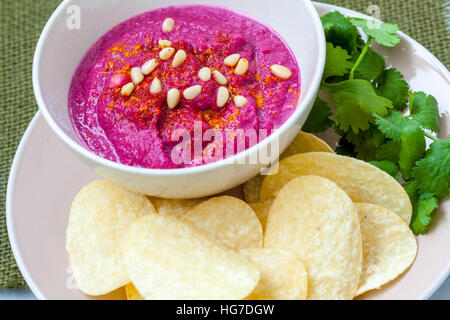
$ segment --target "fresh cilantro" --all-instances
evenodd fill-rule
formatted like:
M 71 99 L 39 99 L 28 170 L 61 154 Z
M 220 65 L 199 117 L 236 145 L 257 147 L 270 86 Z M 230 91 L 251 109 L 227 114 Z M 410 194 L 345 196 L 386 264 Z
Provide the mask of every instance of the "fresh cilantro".
M 383 58 L 378 54 L 371 49 L 369 49 L 359 65 L 355 71 L 355 77 L 360 79 L 364 79 L 370 81 L 378 78 L 381 74 L 385 68 L 385 62 Z
M 417 200 L 414 207 L 414 212 L 411 223 L 411 228 L 415 234 L 422 234 L 426 233 L 428 227 L 431 221 L 431 215 L 435 210 L 438 206 L 438 201 L 433 195 L 429 194 L 425 194 L 420 196 Z
M 371 134 L 371 128 L 370 128 L 366 130 L 361 130 L 357 133 L 351 130 L 342 133 L 342 136 L 349 142 L 355 146 L 359 145 L 364 142 L 364 140 L 368 138 Z
M 402 174 L 405 179 L 409 179 L 411 171 L 414 166 L 416 162 L 422 158 L 425 152 L 426 147 L 426 143 L 423 131 L 418 126 L 412 125 L 404 128 L 403 132 L 401 134 L 401 147 L 399 157 L 399 163 Z
M 353 65 L 353 63 L 347 60 L 351 59 L 351 56 L 348 55 L 347 51 L 338 46 L 334 48 L 333 43 L 327 42 L 326 47 L 326 62 L 323 77 L 325 80 L 333 76 L 342 76 L 349 72 Z
M 343 140 L 352 146 L 351 150 L 356 158 L 367 161 L 371 161 L 376 160 L 376 150 L 384 143 L 386 139 L 384 135 L 372 124 L 370 124 L 369 129 L 361 130 L 357 133 L 353 132 L 353 130 L 350 130 L 341 134 Z
M 383 71 L 375 82 L 376 90 L 377 94 L 386 98 L 392 101 L 394 106 L 396 110 L 400 111 L 404 110 L 408 101 L 407 97 L 409 89 L 408 83 L 404 80 L 403 75 L 394 68 L 390 68 L 390 69 Z
M 414 209 L 411 228 L 415 234 L 422 234 L 426 232 L 432 219 L 432 214 L 438 206 L 438 202 L 449 196 L 450 174 L 450 136 L 445 140 L 435 138 L 425 130 L 440 133 L 440 122 L 438 104 L 435 98 L 422 92 L 410 93 L 408 84 L 401 73 L 393 68 L 386 69 L 385 60 L 370 47 L 373 41 L 384 46 L 393 47 L 400 42 L 397 25 L 354 18 L 347 18 L 336 11 L 325 15 L 322 19 L 327 39 L 327 60 L 321 89 L 330 93 L 336 106 L 335 121 L 331 120 L 331 108 L 323 101 L 318 99 L 304 128 L 310 132 L 324 131 L 331 126 L 340 138 L 336 153 L 369 161 L 398 180 L 404 180 L 403 186 L 409 196 Z M 363 41 L 356 27 L 360 27 L 367 36 L 367 42 Z M 426 138 L 434 141 L 426 152 Z M 409 115 L 403 115 L 403 111 L 408 107 L 409 102 Z
M 336 149 L 336 153 L 343 156 L 356 157 L 356 153 L 354 150 L 354 146 L 350 143 L 344 138 L 341 138 Z
M 352 130 L 357 133 L 360 130 L 365 130 L 369 128 L 369 123 L 371 119 L 371 114 L 364 111 L 356 104 L 350 101 L 346 102 L 345 97 L 335 94 L 333 96 L 336 102 L 337 106 L 335 120 L 337 125 L 343 130 Z
M 388 113 L 388 109 L 392 107 L 392 103 L 390 100 L 377 96 L 370 82 L 364 80 L 357 79 L 353 80 L 348 80 L 333 84 L 323 84 L 323 89 L 331 93 L 336 104 L 336 123 L 342 130 L 347 131 L 350 127 L 356 134 L 361 130 L 365 130 L 369 128 L 369 122 L 372 118 L 372 114 L 378 114 L 384 116 Z
M 303 131 L 308 132 L 321 132 L 325 131 L 332 126 L 333 122 L 329 117 L 333 115 L 331 109 L 325 101 L 319 98 L 317 98 L 312 108 L 312 110 L 309 116 L 302 129 Z
M 339 46 L 344 49 L 351 53 L 357 49 L 357 43 L 359 36 L 357 29 L 346 17 L 337 11 L 334 11 L 322 16 L 322 22 L 324 29 L 327 41 L 332 43 L 335 47 Z
M 450 173 L 450 142 L 440 139 L 436 139 L 431 145 L 424 158 L 418 162 L 412 171 L 412 178 L 417 181 L 420 194 L 434 194 L 439 201 L 445 198 L 449 195 Z
M 395 141 L 400 142 L 401 140 L 401 135 L 404 129 L 404 128 L 408 126 L 410 122 L 407 118 L 403 117 L 401 113 L 397 111 L 392 111 L 385 117 L 376 114 L 374 115 L 375 119 L 375 123 L 376 123 L 380 131 L 387 137 Z
M 440 118 L 439 113 L 438 104 L 435 98 L 422 92 L 411 93 L 411 102 L 410 104 L 411 118 L 418 122 L 423 128 L 436 132 L 440 132 Z
M 358 18 L 351 18 L 349 19 L 356 27 L 361 27 L 364 32 L 369 36 L 373 38 L 378 44 L 388 47 L 394 47 L 401 42 L 400 37 L 396 34 L 399 29 L 398 25 L 394 24 L 380 22 L 375 20 L 370 20 Z
M 410 199 L 412 204 L 415 204 L 417 200 L 418 196 L 417 193 L 418 189 L 418 185 L 417 181 L 412 180 L 404 183 L 403 186 L 408 195 Z
M 392 162 L 396 164 L 399 162 L 399 154 L 401 146 L 402 145 L 398 142 L 391 140 L 381 145 L 376 151 L 376 160 L 379 161 L 388 161 Z
M 368 161 L 372 161 L 376 159 L 376 151 L 385 140 L 385 137 L 379 130 L 370 129 L 365 132 L 364 139 L 360 143 L 355 146 L 356 157 L 361 160 Z
M 373 165 L 384 171 L 393 177 L 397 180 L 399 180 L 399 168 L 395 163 L 388 161 L 371 161 L 373 162 L 369 162 Z

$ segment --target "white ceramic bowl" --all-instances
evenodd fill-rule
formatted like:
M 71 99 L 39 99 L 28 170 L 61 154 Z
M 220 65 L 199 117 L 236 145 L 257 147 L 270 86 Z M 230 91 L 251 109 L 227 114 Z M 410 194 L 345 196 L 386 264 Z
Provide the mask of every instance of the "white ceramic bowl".
M 319 16 L 309 0 L 290 1 L 254 0 L 106 0 L 99 1 L 84 0 L 66 0 L 57 9 L 51 17 L 41 35 L 35 53 L 33 68 L 33 84 L 37 102 L 48 124 L 60 139 L 81 159 L 102 176 L 132 190 L 154 196 L 169 198 L 192 198 L 212 195 L 232 188 L 248 180 L 259 172 L 265 163 L 242 165 L 244 159 L 249 159 L 262 150 L 270 150 L 270 145 L 278 138 L 280 154 L 289 145 L 308 116 L 318 91 L 325 61 L 325 39 Z M 296 111 L 276 133 L 254 147 L 231 158 L 199 167 L 178 169 L 146 169 L 127 166 L 101 158 L 83 147 L 78 140 L 73 130 L 68 114 L 68 92 L 72 76 L 85 53 L 99 38 L 114 26 L 138 14 L 161 7 L 183 4 L 202 4 L 222 6 L 230 8 L 253 17 L 271 27 L 285 39 L 293 51 L 299 63 L 302 77 L 302 93 Z M 71 29 L 67 27 L 67 21 L 73 8 L 81 10 L 81 29 Z M 273 154 L 271 159 L 276 159 L 279 154 Z

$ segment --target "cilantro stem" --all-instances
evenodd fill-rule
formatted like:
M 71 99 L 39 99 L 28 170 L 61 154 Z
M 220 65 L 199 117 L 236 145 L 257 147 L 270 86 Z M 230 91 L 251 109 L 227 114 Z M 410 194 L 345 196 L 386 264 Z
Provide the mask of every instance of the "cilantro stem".
M 436 137 L 433 136 L 424 131 L 424 133 L 425 137 L 426 137 L 434 141 L 436 141 Z
M 352 70 L 351 70 L 349 79 L 352 80 L 354 79 L 354 74 L 356 70 L 362 61 L 368 51 L 368 50 L 373 38 L 370 36 L 369 36 L 364 48 L 363 49 L 360 55 L 357 60 L 353 66 Z
M 412 113 L 412 109 L 414 101 L 415 95 L 415 93 L 413 92 L 409 92 L 409 107 L 410 113 Z

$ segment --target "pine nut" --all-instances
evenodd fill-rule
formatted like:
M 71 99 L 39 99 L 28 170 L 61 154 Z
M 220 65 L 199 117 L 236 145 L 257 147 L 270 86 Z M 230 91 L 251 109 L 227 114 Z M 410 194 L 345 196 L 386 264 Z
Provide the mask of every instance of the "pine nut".
M 187 55 L 185 51 L 181 49 L 176 53 L 172 63 L 172 67 L 175 68 L 183 64 L 187 58 Z
M 246 105 L 248 101 L 247 100 L 244 96 L 239 95 L 234 97 L 234 102 L 236 106 L 241 107 L 245 106 Z
M 121 94 L 125 96 L 130 96 L 134 90 L 135 87 L 133 83 L 131 82 L 123 86 L 121 90 Z
M 179 104 L 181 96 L 179 90 L 174 88 L 175 89 L 170 89 L 167 94 L 167 103 L 169 108 L 172 109 L 173 109 Z
M 292 71 L 289 69 L 281 65 L 272 65 L 271 68 L 272 73 L 279 78 L 286 80 L 292 77 Z
M 233 54 L 225 58 L 224 62 L 226 66 L 231 67 L 235 67 L 238 63 L 240 59 L 240 54 Z
M 201 85 L 195 85 L 197 86 L 193 86 L 184 90 L 183 94 L 186 100 L 193 100 L 201 94 L 202 89 Z
M 219 71 L 215 70 L 213 73 L 213 78 L 214 76 L 215 81 L 221 85 L 227 85 L 228 81 L 226 77 L 221 73 Z
M 211 78 L 211 69 L 207 67 L 201 68 L 198 74 L 200 80 L 205 81 L 205 82 L 210 80 Z
M 168 40 L 159 40 L 158 43 L 161 48 L 165 48 L 170 47 L 172 46 L 172 42 Z
M 155 59 L 153 59 L 148 61 L 142 65 L 141 70 L 144 75 L 148 75 L 154 71 L 158 65 L 158 61 Z
M 218 89 L 217 100 L 217 106 L 219 107 L 223 107 L 228 102 L 230 95 L 230 94 L 227 88 L 223 86 Z
M 159 55 L 162 60 L 169 60 L 175 52 L 175 49 L 171 47 L 167 48 L 165 48 L 161 50 Z
M 175 21 L 171 18 L 166 18 L 168 19 L 165 19 L 162 25 L 162 30 L 169 33 L 173 31 L 175 25 Z
M 153 80 L 150 88 L 150 93 L 154 95 L 161 93 L 162 91 L 163 90 L 161 81 L 157 78 L 153 78 L 155 79 Z
M 243 58 L 241 58 L 238 63 L 236 67 L 235 74 L 240 75 L 244 75 L 247 71 L 249 67 L 249 62 L 247 59 Z
M 134 85 L 137 85 L 141 83 L 144 79 L 144 75 L 139 67 L 135 67 L 131 69 L 131 78 Z

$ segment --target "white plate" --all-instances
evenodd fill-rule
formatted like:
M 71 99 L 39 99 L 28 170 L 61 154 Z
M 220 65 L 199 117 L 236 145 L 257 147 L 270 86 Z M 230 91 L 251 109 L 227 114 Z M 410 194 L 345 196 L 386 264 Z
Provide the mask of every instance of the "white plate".
M 99 177 L 74 156 L 60 141 L 49 128 L 41 116 L 37 114 L 28 128 L 20 144 L 11 169 L 7 193 L 6 213 L 9 236 L 15 258 L 26 281 L 33 292 L 39 299 L 85 299 L 88 298 L 75 288 L 65 250 L 65 233 L 71 201 L 82 186 Z M 441 203 L 440 212 L 428 235 L 418 237 L 419 253 L 416 262 L 406 274 L 381 290 L 367 294 L 362 298 L 371 299 L 424 299 L 430 297 L 447 277 L 450 271 L 450 251 L 447 246 L 450 241 L 450 199 Z M 393 49 L 377 48 L 375 49 L 406 76 L 413 90 L 421 90 L 434 95 L 437 99 L 443 112 L 449 109 L 450 76 L 448 70 L 430 53 L 410 37 L 400 34 L 403 40 L 399 46 Z M 338 10 L 349 15 L 362 16 L 356 12 L 323 4 L 315 4 L 321 15 L 329 11 Z M 449 133 L 450 121 L 448 115 L 443 118 L 442 138 Z M 123 291 L 119 291 L 107 298 L 123 298 Z

